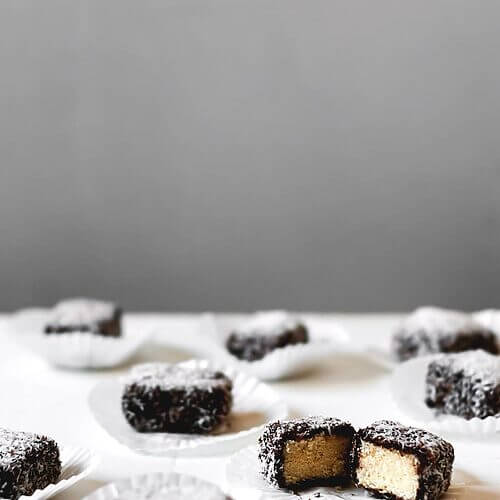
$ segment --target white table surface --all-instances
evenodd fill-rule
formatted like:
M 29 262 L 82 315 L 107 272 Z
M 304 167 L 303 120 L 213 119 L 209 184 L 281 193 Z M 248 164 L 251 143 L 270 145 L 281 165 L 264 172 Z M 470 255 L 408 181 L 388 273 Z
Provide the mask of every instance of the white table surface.
M 0 367 L 1 385 L 0 425 L 20 430 L 27 430 L 47 434 L 63 444 L 90 447 L 101 455 L 101 463 L 88 479 L 54 498 L 58 500 L 79 499 L 109 481 L 135 474 L 172 469 L 208 479 L 226 488 L 225 471 L 228 457 L 193 459 L 150 458 L 135 454 L 113 440 L 95 421 L 88 408 L 87 399 L 90 389 L 99 381 L 124 372 L 128 367 L 103 371 L 75 371 L 56 369 L 34 355 L 20 348 L 8 338 L 6 316 L 0 318 L 0 339 L 4 361 Z M 390 372 L 363 356 L 333 357 L 312 372 L 296 378 L 272 383 L 289 405 L 293 415 L 323 414 L 347 419 L 357 426 L 365 425 L 377 419 L 388 418 L 405 420 L 392 402 L 389 388 Z M 146 314 L 129 315 L 130 321 L 156 330 L 151 343 L 143 348 L 132 362 L 152 360 L 177 361 L 193 357 L 198 321 L 198 315 Z M 490 485 L 500 483 L 500 438 L 483 443 L 450 439 L 455 445 L 457 460 L 476 481 Z M 397 315 L 360 315 L 321 315 L 321 320 L 336 321 L 345 327 L 357 344 L 375 344 L 386 348 L 390 334 L 399 319 Z M 500 488 L 496 488 L 483 498 L 500 499 Z M 304 315 L 306 319 L 317 320 L 319 315 Z

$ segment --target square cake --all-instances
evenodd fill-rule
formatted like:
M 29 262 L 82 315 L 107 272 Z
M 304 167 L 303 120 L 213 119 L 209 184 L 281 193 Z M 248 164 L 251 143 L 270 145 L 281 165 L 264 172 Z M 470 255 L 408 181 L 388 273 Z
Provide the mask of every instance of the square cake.
M 48 485 L 57 481 L 61 472 L 61 465 L 58 446 L 55 441 L 47 437 L 25 432 L 16 432 L 5 429 L 0 429 L 0 497 L 15 500 L 24 495 L 31 495 L 38 489 L 43 489 Z
M 133 368 L 126 380 L 122 395 L 122 411 L 129 424 L 138 432 L 160 432 L 206 434 L 213 431 L 226 421 L 232 406 L 232 381 L 222 372 L 193 367 L 190 362 L 177 364 L 159 363 L 144 363 Z
M 82 298 L 70 299 L 59 302 L 52 310 L 48 321 L 45 327 L 45 334 L 58 334 L 80 332 L 87 332 L 102 336 L 117 337 L 121 335 L 121 321 L 122 311 L 116 304 L 108 302 Z
M 454 460 L 454 450 L 451 444 L 439 437 L 424 430 L 404 426 L 398 423 L 389 421 L 379 421 L 358 431 L 353 452 L 352 468 L 355 485 L 366 489 L 377 497 L 392 500 L 436 500 L 449 488 Z
M 307 329 L 298 319 L 284 311 L 269 311 L 255 314 L 249 321 L 243 324 L 231 333 L 226 342 L 226 348 L 231 354 L 240 359 L 248 361 L 256 361 L 262 359 L 269 353 L 276 349 L 285 347 L 289 345 L 304 343 L 308 342 L 309 338 Z
M 438 413 L 455 415 L 468 419 L 476 417 L 481 419 L 491 416 L 500 416 L 500 357 L 479 350 L 455 354 L 443 355 L 430 362 L 427 369 L 425 402 L 429 407 L 437 409 Z
M 262 434 L 259 439 L 259 458 L 264 476 L 269 483 L 275 487 L 293 489 L 310 485 L 329 484 L 341 484 L 348 481 L 350 456 L 355 431 L 350 423 L 335 418 L 319 417 L 310 417 L 285 421 L 275 421 L 266 425 Z
M 404 361 L 419 356 L 443 352 L 448 353 L 479 349 L 498 354 L 499 350 L 497 337 L 493 332 L 476 321 L 468 314 L 462 312 L 431 307 L 424 307 L 418 309 L 404 320 L 394 335 L 392 341 L 392 349 L 397 360 Z

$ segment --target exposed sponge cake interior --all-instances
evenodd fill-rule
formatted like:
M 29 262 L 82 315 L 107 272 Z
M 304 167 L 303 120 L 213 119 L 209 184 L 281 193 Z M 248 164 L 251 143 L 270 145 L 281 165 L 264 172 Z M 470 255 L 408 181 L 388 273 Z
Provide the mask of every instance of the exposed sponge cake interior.
M 291 485 L 311 481 L 318 481 L 322 480 L 329 481 L 338 478 L 344 478 L 347 474 L 347 467 L 351 445 L 351 437 L 345 436 L 326 436 L 320 435 L 310 439 L 295 441 L 287 441 L 284 453 L 284 469 L 283 476 L 287 484 Z
M 376 490 L 380 493 L 393 495 L 404 500 L 414 500 L 417 494 L 419 482 L 418 467 L 419 469 L 419 461 L 414 455 L 403 453 L 397 450 L 393 450 L 378 446 L 368 442 L 362 441 L 361 446 L 358 465 L 356 473 L 358 484 L 363 487 L 369 489 Z

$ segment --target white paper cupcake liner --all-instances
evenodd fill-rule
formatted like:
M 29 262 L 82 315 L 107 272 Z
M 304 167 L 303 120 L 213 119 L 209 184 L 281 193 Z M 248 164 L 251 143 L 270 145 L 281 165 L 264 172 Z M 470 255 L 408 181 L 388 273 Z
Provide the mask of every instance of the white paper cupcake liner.
M 62 471 L 57 483 L 49 485 L 43 489 L 37 490 L 30 496 L 21 496 L 20 499 L 40 500 L 44 500 L 52 497 L 71 487 L 91 473 L 99 461 L 97 456 L 87 449 L 76 447 L 65 447 L 60 448 L 62 467 Z
M 95 386 L 89 397 L 90 408 L 99 424 L 116 440 L 137 453 L 156 456 L 211 456 L 231 453 L 254 441 L 266 423 L 277 418 L 285 418 L 288 414 L 287 406 L 273 389 L 256 379 L 238 371 L 233 367 L 227 367 L 201 360 L 192 360 L 187 363 L 198 368 L 208 368 L 222 371 L 233 380 L 233 406 L 228 427 L 213 435 L 199 435 L 164 433 L 139 433 L 130 426 L 123 415 L 121 408 L 122 382 L 118 379 L 104 381 Z
M 205 314 L 201 316 L 199 328 L 200 336 L 206 344 L 208 356 L 229 366 L 233 366 L 240 371 L 250 374 L 262 380 L 277 380 L 304 372 L 316 366 L 320 361 L 330 358 L 336 354 L 344 353 L 349 351 L 348 347 L 350 339 L 349 335 L 340 325 L 329 322 L 323 327 L 309 328 L 310 339 L 308 343 L 292 345 L 277 349 L 269 353 L 262 360 L 250 361 L 240 360 L 229 353 L 224 345 L 234 324 L 227 324 L 212 314 Z
M 227 497 L 216 485 L 192 476 L 174 473 L 155 473 L 136 476 L 111 483 L 97 490 L 82 500 L 191 500 L 195 499 L 210 500 L 225 500 Z
M 43 328 L 48 319 L 49 309 L 26 309 L 13 314 L 9 321 L 9 328 L 14 340 L 19 344 L 57 366 L 69 368 L 90 369 L 109 368 L 122 364 L 132 357 L 148 339 L 150 335 L 149 331 L 130 326 L 125 318 L 123 322 L 123 333 L 121 337 L 107 337 L 84 332 L 77 332 L 47 335 L 43 333 Z
M 406 362 L 399 364 L 393 373 L 391 384 L 391 389 L 393 397 L 400 410 L 416 424 L 420 425 L 433 432 L 472 437 L 480 439 L 495 436 L 500 437 L 500 418 L 490 417 L 484 419 L 474 418 L 470 420 L 451 415 L 438 415 L 425 404 L 425 382 L 428 364 L 436 355 L 415 358 Z
M 319 494 L 318 498 L 328 500 L 344 500 L 374 498 L 368 493 L 362 489 L 351 486 L 345 487 L 316 487 L 297 492 L 288 491 L 275 488 L 266 482 L 262 475 L 256 446 L 251 446 L 240 451 L 233 456 L 228 464 L 226 474 L 229 487 L 229 493 L 235 496 L 242 490 L 253 490 L 259 500 L 312 500 Z M 456 499 L 465 500 L 483 500 L 497 498 L 499 496 L 487 496 L 493 493 L 498 495 L 498 485 L 479 484 L 470 480 L 470 476 L 460 468 L 456 468 L 453 473 L 451 485 L 446 494 L 441 497 L 442 500 L 452 500 Z

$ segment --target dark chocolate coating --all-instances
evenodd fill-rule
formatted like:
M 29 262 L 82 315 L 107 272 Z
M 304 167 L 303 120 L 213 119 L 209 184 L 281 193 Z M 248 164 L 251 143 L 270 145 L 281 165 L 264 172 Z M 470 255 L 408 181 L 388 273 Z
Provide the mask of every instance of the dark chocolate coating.
M 16 432 L 5 429 L 0 429 L 0 498 L 17 499 L 23 495 L 31 495 L 38 489 L 43 489 L 49 484 L 57 482 L 61 472 L 61 465 L 58 446 L 54 440 L 44 436 L 22 432 Z
M 248 361 L 256 361 L 262 359 L 269 353 L 276 349 L 296 344 L 305 343 L 309 340 L 307 329 L 304 325 L 299 323 L 294 328 L 284 330 L 276 334 L 268 335 L 248 334 L 235 331 L 231 333 L 226 342 L 226 348 L 231 354 L 240 359 Z
M 363 487 L 357 477 L 357 470 L 362 441 L 391 450 L 395 450 L 416 456 L 419 462 L 418 472 L 419 482 L 416 500 L 436 500 L 449 488 L 454 460 L 454 448 L 450 443 L 439 437 L 422 429 L 405 426 L 396 422 L 386 420 L 373 423 L 369 426 L 358 431 L 353 449 L 352 460 L 352 469 L 353 479 L 357 487 Z M 403 500 L 394 495 L 367 488 L 375 497 L 390 500 Z
M 346 436 L 353 439 L 355 431 L 350 423 L 335 418 L 325 417 L 309 417 L 285 421 L 275 421 L 266 425 L 258 441 L 259 449 L 258 457 L 261 464 L 262 473 L 268 482 L 272 485 L 279 488 L 294 488 L 325 484 L 331 485 L 346 483 L 349 479 L 349 463 L 346 469 L 346 476 L 333 477 L 328 480 L 313 480 L 302 482 L 298 484 L 287 484 L 283 476 L 284 468 L 284 453 L 288 441 L 299 441 L 311 439 L 317 436 Z M 346 455 L 346 460 L 349 462 L 350 457 Z
M 153 382 L 145 376 L 132 377 L 125 386 L 122 396 L 122 411 L 129 424 L 139 432 L 159 432 L 201 434 L 210 433 L 226 421 L 232 406 L 232 382 L 224 373 L 205 370 L 192 373 L 202 381 L 198 384 L 185 382 L 187 384 L 170 383 L 168 374 L 164 376 L 163 380 L 157 379 Z
M 477 359 L 477 372 L 470 372 L 454 365 L 453 360 L 461 355 L 444 356 L 430 362 L 427 370 L 425 403 L 431 408 L 435 408 L 438 413 L 456 415 L 468 420 L 476 417 L 482 419 L 492 416 L 500 415 L 500 377 L 490 376 L 481 372 L 482 357 L 488 357 L 484 352 Z
M 121 328 L 122 310 L 118 305 L 103 303 L 105 312 L 93 313 L 89 307 L 90 303 L 99 301 L 90 301 L 80 300 L 78 305 L 69 304 L 73 301 L 64 301 L 55 306 L 53 312 L 53 316 L 44 328 L 45 334 L 58 334 L 80 332 L 87 332 L 98 335 L 110 337 L 118 337 L 122 335 Z M 66 303 L 69 307 L 73 308 L 74 312 L 65 307 Z M 86 320 L 82 320 L 82 315 L 78 312 L 82 312 Z
M 495 354 L 499 354 L 499 349 L 497 337 L 494 332 L 481 325 L 466 315 L 458 312 L 428 308 L 433 316 L 441 316 L 441 321 L 430 321 L 429 324 L 412 319 L 418 314 L 425 314 L 422 309 L 416 311 L 406 319 L 395 333 L 392 340 L 392 349 L 395 356 L 401 362 L 419 356 L 440 353 L 453 353 L 479 349 Z M 455 321 L 452 316 L 462 315 L 462 320 Z M 448 325 L 447 316 L 452 317 Z

